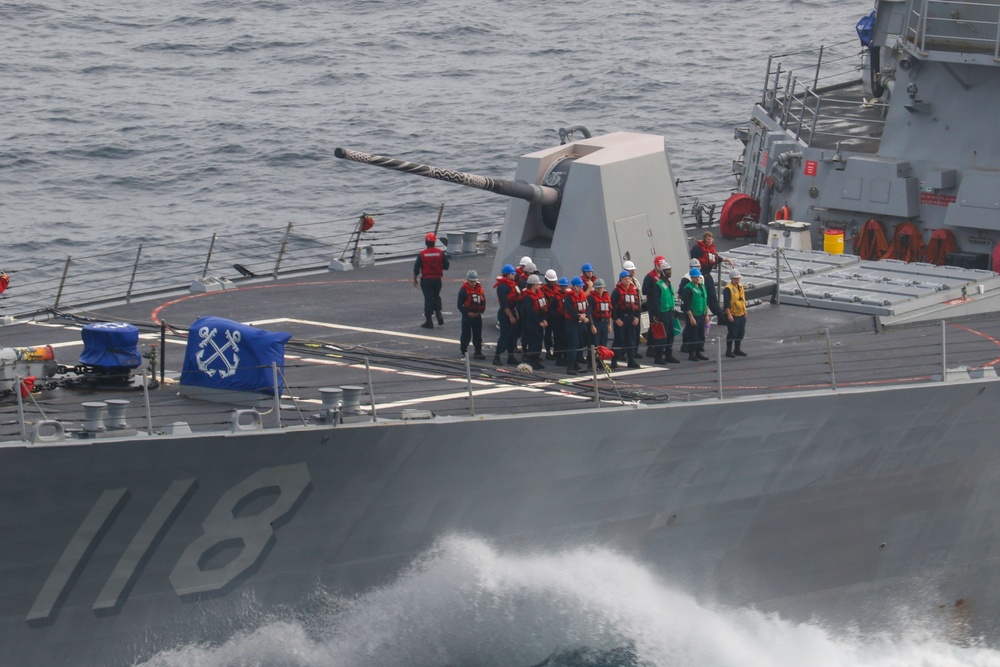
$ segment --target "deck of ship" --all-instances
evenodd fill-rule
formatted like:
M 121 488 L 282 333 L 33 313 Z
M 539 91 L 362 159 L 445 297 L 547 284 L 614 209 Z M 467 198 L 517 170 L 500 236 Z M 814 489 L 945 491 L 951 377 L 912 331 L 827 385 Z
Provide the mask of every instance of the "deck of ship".
M 280 421 L 285 426 L 309 421 L 321 406 L 321 387 L 362 386 L 362 411 L 350 419 L 371 420 L 369 396 L 374 396 L 377 419 L 435 415 L 506 414 L 556 410 L 593 409 L 613 405 L 721 399 L 818 389 L 835 390 L 926 381 L 940 376 L 943 368 L 963 367 L 991 377 L 1000 357 L 1000 316 L 988 313 L 943 325 L 937 321 L 882 332 L 872 316 L 763 302 L 751 306 L 745 347 L 749 357 L 720 360 L 720 337 L 726 330 L 716 324 L 709 333 L 708 362 L 664 365 L 641 359 L 642 368 L 569 376 L 551 361 L 544 371 L 525 372 L 513 366 L 489 364 L 497 337 L 493 306 L 483 328 L 488 362 L 472 362 L 470 374 L 458 350 L 459 320 L 454 303 L 462 277 L 471 268 L 488 277 L 493 256 L 488 253 L 453 257 L 443 292 L 445 325 L 429 330 L 420 328 L 422 304 L 420 292 L 412 287 L 411 260 L 388 262 L 355 271 L 303 273 L 283 279 L 246 281 L 231 289 L 202 293 L 177 292 L 151 300 L 19 320 L 1 329 L 5 348 L 53 344 L 60 364 L 74 366 L 82 349 L 80 328 L 90 320 L 129 322 L 141 327 L 140 347 L 160 340 L 159 323 L 167 324 L 166 346 L 161 355 L 166 382 L 149 392 L 151 419 L 147 419 L 142 390 L 106 390 L 68 386 L 35 393 L 23 406 L 25 421 L 60 420 L 72 431 L 82 427 L 82 402 L 123 397 L 131 401 L 126 413 L 132 430 L 159 432 L 182 420 L 195 431 L 226 429 L 236 404 L 208 402 L 178 395 L 186 328 L 199 316 L 214 315 L 293 335 L 286 348 L 284 378 L 288 390 L 281 400 Z M 0 407 L 0 439 L 13 442 L 22 438 L 17 402 L 8 396 Z M 263 396 L 258 406 L 266 428 L 279 424 L 274 401 Z M 491 280 L 484 284 L 492 301 Z

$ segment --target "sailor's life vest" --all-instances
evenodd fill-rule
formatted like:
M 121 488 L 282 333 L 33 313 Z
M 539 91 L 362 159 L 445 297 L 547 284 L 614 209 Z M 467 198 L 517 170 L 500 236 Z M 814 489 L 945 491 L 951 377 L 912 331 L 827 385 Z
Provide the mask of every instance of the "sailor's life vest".
M 544 319 L 548 312 L 548 300 L 546 294 L 540 290 L 536 291 L 528 290 L 525 295 L 531 299 L 532 307 L 535 313 Z
M 620 313 L 627 312 L 635 313 L 641 309 L 640 298 L 634 284 L 631 281 L 626 283 L 619 282 L 614 293 L 617 299 L 614 305 L 615 310 Z
M 601 294 L 595 291 L 590 296 L 593 300 L 593 310 L 592 314 L 595 319 L 611 319 L 611 296 L 609 292 L 605 291 Z
M 485 312 L 486 306 L 485 294 L 480 283 L 472 284 L 466 281 L 463 285 L 466 295 L 463 306 L 467 313 L 481 313 Z
M 426 248 L 419 253 L 421 264 L 421 274 L 423 278 L 432 279 L 439 279 L 443 277 L 444 263 L 444 252 L 438 248 L 433 248 Z
M 509 306 L 515 306 L 520 302 L 522 295 L 520 288 L 517 286 L 516 282 L 504 276 L 499 276 L 494 286 L 495 289 L 501 285 L 506 285 L 509 287 L 509 291 L 507 295 L 507 301 Z
M 566 295 L 572 304 L 566 304 L 564 299 L 564 306 L 568 306 L 565 313 L 566 318 L 577 322 L 579 315 L 586 315 L 589 304 L 588 297 L 584 292 L 574 290 Z
M 724 287 L 730 294 L 729 312 L 734 317 L 738 317 L 746 315 L 747 311 L 745 293 L 743 286 L 730 283 Z

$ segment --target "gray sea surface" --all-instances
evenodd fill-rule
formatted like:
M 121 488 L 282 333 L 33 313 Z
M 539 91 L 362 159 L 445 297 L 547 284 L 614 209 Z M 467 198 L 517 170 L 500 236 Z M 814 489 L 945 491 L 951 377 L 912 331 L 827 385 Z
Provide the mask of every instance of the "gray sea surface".
M 51 265 L 55 272 L 66 257 L 161 244 L 192 242 L 192 253 L 204 253 L 212 233 L 243 238 L 284 228 L 290 222 L 316 236 L 348 234 L 363 210 L 375 215 L 379 230 L 414 245 L 445 204 L 442 228 L 500 226 L 507 201 L 495 195 L 344 162 L 332 157 L 336 146 L 510 179 L 519 155 L 558 144 L 558 128 L 580 123 L 595 133 L 628 130 L 664 134 L 685 201 L 721 202 L 734 185 L 730 166 L 743 147 L 732 135 L 762 91 L 768 54 L 842 43 L 855 50 L 854 24 L 872 6 L 839 0 L 690 0 L 547 3 L 450 0 L 177 0 L 173 2 L 93 0 L 89 2 L 0 2 L 4 41 L 0 63 L 0 105 L 4 118 L 0 146 L 0 214 L 8 232 L 0 268 Z

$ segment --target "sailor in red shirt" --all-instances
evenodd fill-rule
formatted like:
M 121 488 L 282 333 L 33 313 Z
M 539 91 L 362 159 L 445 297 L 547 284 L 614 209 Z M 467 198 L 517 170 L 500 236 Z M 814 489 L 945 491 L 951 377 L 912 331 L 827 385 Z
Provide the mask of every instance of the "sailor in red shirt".
M 421 251 L 415 261 L 413 281 L 414 287 L 418 287 L 418 281 L 424 297 L 424 309 L 425 321 L 420 327 L 433 329 L 432 314 L 435 312 L 439 326 L 444 324 L 440 294 L 442 285 L 443 271 L 449 269 L 449 261 L 444 251 L 435 247 L 437 237 L 432 232 L 425 235 L 425 249 Z

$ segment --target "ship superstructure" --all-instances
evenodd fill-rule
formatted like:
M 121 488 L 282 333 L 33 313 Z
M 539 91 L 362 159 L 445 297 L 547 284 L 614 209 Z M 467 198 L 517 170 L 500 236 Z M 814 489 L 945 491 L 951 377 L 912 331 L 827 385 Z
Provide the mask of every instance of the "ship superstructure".
M 786 219 L 811 223 L 814 242 L 821 246 L 825 231 L 841 230 L 849 242 L 881 228 L 889 245 L 889 257 L 977 268 L 992 268 L 1000 232 L 1000 163 L 1000 1 L 959 2 L 936 0 L 883 0 L 857 25 L 862 49 L 843 59 L 822 48 L 808 66 L 802 53 L 788 53 L 770 57 L 762 93 L 748 124 L 736 130 L 745 147 L 742 160 L 735 165 L 740 192 L 760 206 L 760 215 L 722 222 L 739 234 L 757 223 Z M 869 260 L 886 250 L 868 250 L 855 244 L 855 249 Z

